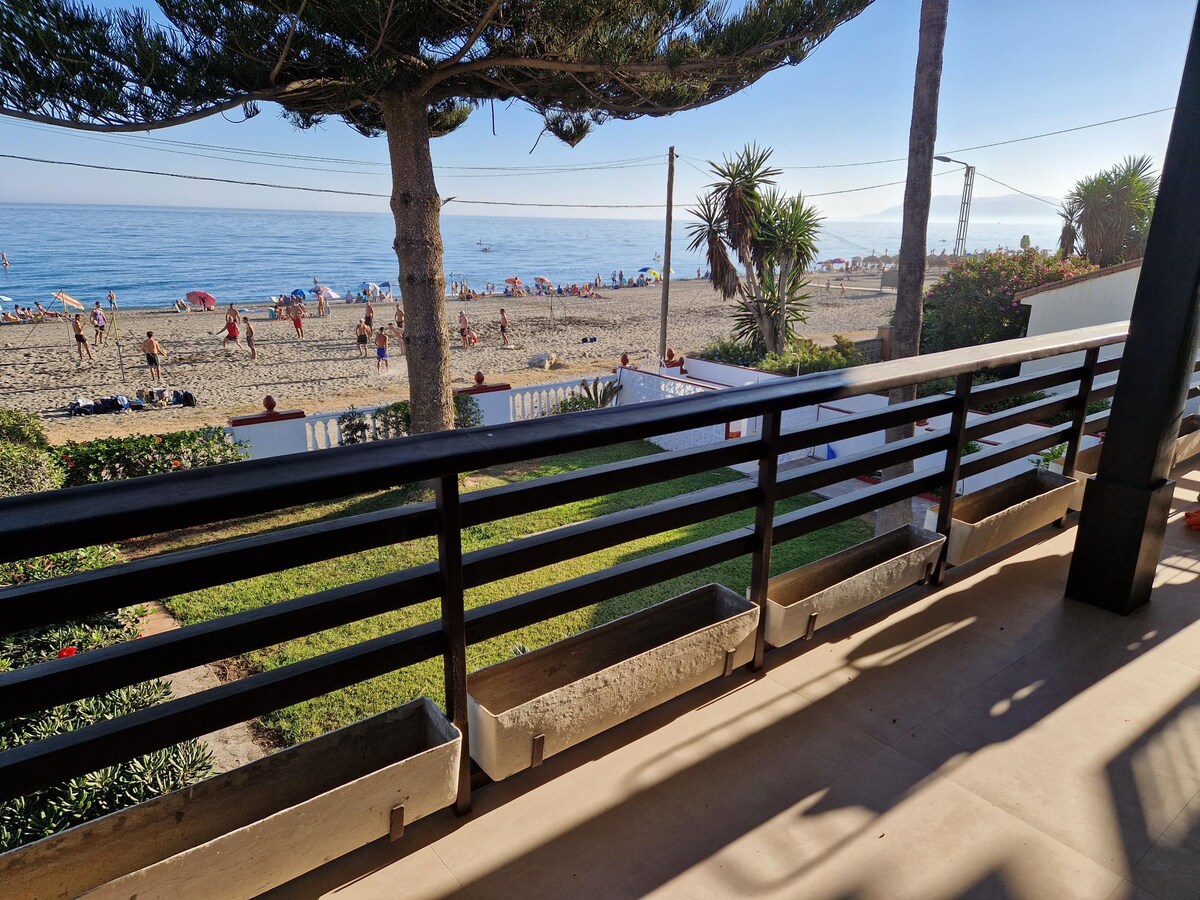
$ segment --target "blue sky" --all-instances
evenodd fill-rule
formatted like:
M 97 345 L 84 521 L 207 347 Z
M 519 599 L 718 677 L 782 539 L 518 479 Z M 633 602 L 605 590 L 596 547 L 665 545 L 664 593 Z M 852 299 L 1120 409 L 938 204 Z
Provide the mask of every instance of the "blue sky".
M 904 156 L 917 40 L 919 0 L 879 0 L 857 19 L 841 28 L 801 66 L 773 73 L 745 92 L 716 105 L 671 117 L 607 123 L 573 150 L 544 136 L 530 155 L 541 119 L 518 106 L 496 109 L 496 136 L 487 109 L 478 111 L 463 129 L 433 142 L 434 164 L 440 167 L 586 164 L 664 154 L 672 143 L 683 156 L 677 172 L 676 201 L 689 202 L 706 182 L 702 161 L 735 151 L 750 140 L 775 148 L 775 163 L 784 166 L 810 166 Z M 951 0 L 940 108 L 939 152 L 1069 127 L 1174 105 L 1195 4 L 1188 0 L 1143 0 L 1135 5 L 1114 0 Z M 0 201 L 156 204 L 165 205 L 387 211 L 386 199 L 296 193 L 0 160 Z M 180 155 L 142 147 L 144 139 L 91 138 L 63 129 L 47 130 L 0 117 L 0 145 L 5 153 L 385 194 L 390 190 L 386 167 L 361 165 L 354 173 L 304 171 Z M 1027 192 L 1059 198 L 1080 178 L 1135 153 L 1162 160 L 1172 116 L 1169 112 L 1065 135 L 959 155 L 984 173 Z M 477 200 L 573 203 L 663 203 L 665 163 L 628 168 L 545 175 L 491 175 L 441 167 L 437 182 L 443 195 Z M 220 117 L 153 133 L 160 139 L 384 163 L 384 139 L 365 139 L 334 119 L 310 131 L 295 131 L 268 105 L 259 117 L 237 125 Z M 904 163 L 837 169 L 789 169 L 779 181 L 787 190 L 815 194 L 904 179 Z M 828 218 L 864 216 L 901 202 L 903 187 L 897 186 L 813 199 Z M 662 210 L 532 209 L 451 204 L 447 214 L 520 214 L 658 218 Z M 961 168 L 937 164 L 934 194 L 958 193 Z M 980 177 L 976 197 L 1009 193 Z

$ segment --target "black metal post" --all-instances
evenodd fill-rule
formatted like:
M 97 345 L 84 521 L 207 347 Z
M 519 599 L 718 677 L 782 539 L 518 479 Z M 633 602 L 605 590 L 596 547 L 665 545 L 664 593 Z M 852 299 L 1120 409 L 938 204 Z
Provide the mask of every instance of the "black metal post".
M 465 618 L 461 536 L 461 510 L 457 476 L 445 476 L 435 482 L 435 496 L 438 515 L 439 574 L 441 600 L 441 617 L 444 640 L 444 684 L 447 715 L 462 735 L 462 749 L 455 812 L 460 816 L 469 813 L 471 806 L 470 759 L 469 751 Z
M 754 654 L 751 670 L 758 671 L 762 669 L 765 650 L 766 605 L 773 543 L 774 511 L 777 496 L 778 442 L 781 426 L 781 412 L 763 414 L 761 430 L 761 452 L 758 468 L 758 504 L 756 510 L 754 550 L 752 556 L 750 599 L 759 607 L 759 620 L 756 632 Z
M 963 373 L 956 379 L 955 401 L 949 428 L 950 439 L 944 471 L 944 481 L 939 504 L 936 531 L 948 538 L 943 545 L 929 582 L 934 585 L 943 584 L 951 524 L 962 456 L 966 443 L 966 430 L 973 377 L 973 373 Z
M 1195 357 L 1200 320 L 1197 291 L 1200 286 L 1200 241 L 1195 232 L 1200 218 L 1200 40 L 1200 14 L 1194 22 L 1163 169 L 1160 190 L 1142 264 L 1121 369 L 1097 476 L 1086 492 L 1065 595 L 1124 615 L 1148 601 L 1160 553 L 1174 485 L 1168 479 Z

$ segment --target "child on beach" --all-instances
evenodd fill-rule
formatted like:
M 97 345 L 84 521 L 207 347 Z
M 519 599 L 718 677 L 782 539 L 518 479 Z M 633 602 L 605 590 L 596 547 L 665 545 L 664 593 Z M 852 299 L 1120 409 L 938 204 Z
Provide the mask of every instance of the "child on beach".
M 236 320 L 228 320 L 225 324 L 221 331 L 225 332 L 225 336 L 222 341 L 222 349 L 227 349 L 228 342 L 232 340 L 239 349 L 242 347 L 239 337 L 239 330 Z
M 502 346 L 509 346 L 508 334 L 509 330 L 509 320 L 504 308 L 500 308 L 499 314 L 500 316 L 500 332 L 502 340 Z
M 388 348 L 389 338 L 382 325 L 378 330 L 375 336 L 377 372 L 381 371 L 381 367 L 385 372 L 388 368 Z
M 81 366 L 84 352 L 86 350 L 89 361 L 94 358 L 88 345 L 86 337 L 83 333 L 82 315 L 77 313 L 71 320 L 71 324 L 77 349 L 79 356 L 79 363 Z
M 148 331 L 146 340 L 142 342 L 141 346 L 145 355 L 146 361 L 154 380 L 161 382 L 162 378 L 160 360 L 168 354 L 161 344 L 155 337 L 153 331 Z
M 90 319 L 95 331 L 95 339 L 93 345 L 98 348 L 104 341 L 107 321 L 101 308 L 100 301 L 96 301 L 93 309 L 90 315 Z
M 367 358 L 367 347 L 368 339 L 371 333 L 371 329 L 365 325 L 365 320 L 360 318 L 357 326 L 355 330 L 357 347 L 361 358 Z
M 242 321 L 244 327 L 246 338 L 246 345 L 250 352 L 252 360 L 257 360 L 257 351 L 255 343 L 255 334 L 253 326 L 248 317 L 243 316 Z

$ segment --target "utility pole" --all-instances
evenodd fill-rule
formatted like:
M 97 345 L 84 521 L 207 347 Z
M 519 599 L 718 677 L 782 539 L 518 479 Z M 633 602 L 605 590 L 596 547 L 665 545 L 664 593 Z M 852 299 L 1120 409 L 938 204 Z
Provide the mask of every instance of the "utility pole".
M 665 246 L 663 255 L 662 288 L 658 355 L 660 367 L 664 362 L 666 357 L 670 278 L 671 274 L 671 256 L 673 205 L 673 188 L 676 154 L 672 145 L 668 152 L 668 167 L 666 201 L 665 236 Z
M 953 252 L 955 256 L 961 257 L 965 255 L 965 244 L 969 218 L 970 206 L 972 201 L 975 167 L 967 163 L 944 156 L 935 156 L 935 160 L 963 165 L 965 169 L 964 178 L 964 183 L 957 234 Z

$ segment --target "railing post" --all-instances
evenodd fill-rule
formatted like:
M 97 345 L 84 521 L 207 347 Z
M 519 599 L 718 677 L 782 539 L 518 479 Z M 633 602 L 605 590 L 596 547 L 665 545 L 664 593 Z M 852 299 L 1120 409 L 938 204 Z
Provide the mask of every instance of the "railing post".
M 1073 475 L 1080 447 L 1086 426 L 1088 401 L 1093 388 L 1094 372 L 1099 356 L 1099 348 L 1091 348 L 1086 351 L 1084 363 L 1085 374 L 1081 377 L 1073 417 L 1072 428 L 1063 460 L 1063 474 L 1068 477 Z
M 462 749 L 455 812 L 461 816 L 470 812 L 471 800 L 467 692 L 465 617 L 462 569 L 461 522 L 459 488 L 457 474 L 440 478 L 435 483 L 439 555 L 439 583 L 441 599 L 441 618 L 444 641 L 444 684 L 447 715 L 462 735 Z
M 930 580 L 931 585 L 939 585 L 943 583 L 949 544 L 950 529 L 957 491 L 962 455 L 967 442 L 965 433 L 967 425 L 971 390 L 974 378 L 973 373 L 964 373 L 959 375 L 956 382 L 955 401 L 949 428 L 950 443 L 944 469 L 944 481 L 939 502 L 936 531 L 948 538 L 943 545 Z
M 770 573 L 773 539 L 774 511 L 777 494 L 778 442 L 781 426 L 781 411 L 763 414 L 761 446 L 758 469 L 758 502 L 756 511 L 750 592 L 750 599 L 759 607 L 759 618 L 755 639 L 754 653 L 751 669 L 756 672 L 762 670 L 765 648 L 765 641 L 767 589 Z

